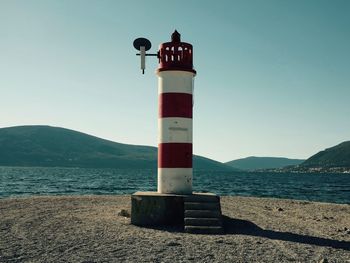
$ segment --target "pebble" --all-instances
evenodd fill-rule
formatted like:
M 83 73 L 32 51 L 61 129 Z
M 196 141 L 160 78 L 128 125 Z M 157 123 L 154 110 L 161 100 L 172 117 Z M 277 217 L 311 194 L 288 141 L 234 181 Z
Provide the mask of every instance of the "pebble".
M 326 258 L 322 258 L 318 263 L 328 263 L 328 260 Z
M 345 232 L 346 234 L 350 234 L 350 229 L 346 227 L 342 228 L 338 228 L 337 231 L 338 232 Z
M 330 216 L 331 217 L 323 216 L 323 219 L 329 220 L 330 219 L 334 219 L 334 217 Z
M 179 246 L 182 244 L 175 242 L 171 242 L 173 241 L 169 242 L 165 245 L 170 246 Z
M 118 216 L 128 217 L 129 218 L 130 217 L 130 213 L 125 209 L 122 209 L 118 212 Z

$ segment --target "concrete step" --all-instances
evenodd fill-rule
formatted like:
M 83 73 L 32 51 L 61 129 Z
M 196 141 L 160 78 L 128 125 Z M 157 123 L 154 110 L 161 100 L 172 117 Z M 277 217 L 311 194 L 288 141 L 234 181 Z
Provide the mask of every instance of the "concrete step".
M 189 233 L 198 234 L 223 234 L 224 232 L 222 227 L 220 226 L 185 226 L 185 232 Z
M 215 202 L 219 203 L 220 201 L 220 200 L 219 196 L 211 194 L 191 194 L 193 195 L 188 195 L 184 197 L 184 202 L 199 202 L 208 203 Z
M 220 203 L 216 202 L 205 203 L 199 202 L 185 202 L 184 205 L 184 209 L 187 210 L 220 210 Z
M 184 221 L 185 226 L 222 226 L 222 220 L 221 220 L 218 218 L 185 218 Z
M 218 210 L 185 210 L 184 213 L 184 217 L 187 218 L 221 218 L 221 212 Z

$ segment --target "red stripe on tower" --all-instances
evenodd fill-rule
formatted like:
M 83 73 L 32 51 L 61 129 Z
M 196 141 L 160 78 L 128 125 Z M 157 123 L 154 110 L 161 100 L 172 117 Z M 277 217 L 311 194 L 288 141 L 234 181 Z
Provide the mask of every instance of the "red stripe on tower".
M 177 117 L 192 118 L 192 94 L 182 93 L 161 93 L 159 96 L 159 118 L 173 117 Z
M 192 143 L 160 143 L 158 147 L 159 155 L 162 157 L 158 159 L 158 167 L 161 168 L 192 168 Z
M 158 192 L 163 193 L 184 194 L 188 194 L 192 193 L 192 120 L 193 94 L 193 79 L 196 73 L 193 67 L 193 52 L 192 45 L 180 41 L 180 35 L 176 30 L 172 35 L 172 41 L 161 44 L 158 52 L 159 66 L 157 73 L 159 80 L 158 92 L 159 94 L 159 133 L 158 156 Z

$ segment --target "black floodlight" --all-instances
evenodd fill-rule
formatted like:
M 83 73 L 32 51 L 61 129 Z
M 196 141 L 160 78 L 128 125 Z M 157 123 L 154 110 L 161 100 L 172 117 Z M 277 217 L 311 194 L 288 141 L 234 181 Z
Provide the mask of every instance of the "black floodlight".
M 138 38 L 134 40 L 133 44 L 134 48 L 140 51 L 141 52 L 135 55 L 139 55 L 141 59 L 141 69 L 143 74 L 144 74 L 145 66 L 145 57 L 148 56 L 158 56 L 158 54 L 146 54 L 146 51 L 150 50 L 151 46 L 152 47 L 151 43 L 148 39 L 144 38 Z

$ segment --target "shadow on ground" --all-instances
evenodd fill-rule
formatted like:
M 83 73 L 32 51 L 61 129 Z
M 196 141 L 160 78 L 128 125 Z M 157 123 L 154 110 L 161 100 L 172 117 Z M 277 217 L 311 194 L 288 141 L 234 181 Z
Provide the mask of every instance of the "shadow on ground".
M 286 241 L 319 246 L 325 246 L 334 248 L 339 249 L 350 250 L 350 242 L 317 237 L 292 233 L 288 232 L 281 232 L 270 230 L 265 230 L 261 228 L 255 224 L 247 220 L 235 219 L 225 216 L 223 216 L 223 220 L 226 234 L 238 234 L 254 236 L 267 238 L 276 240 Z

